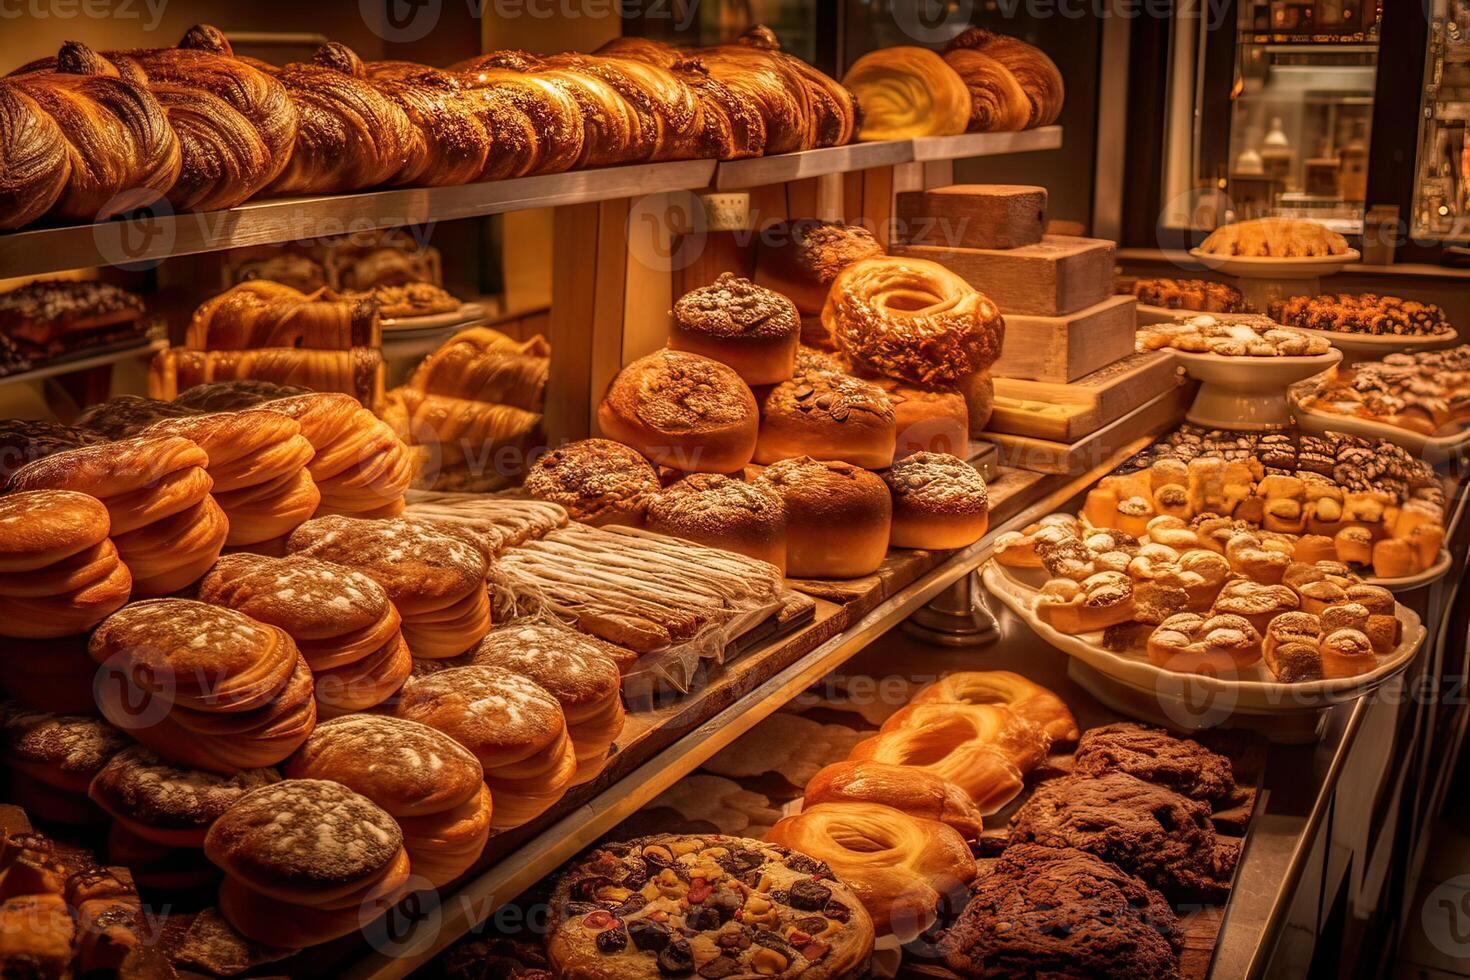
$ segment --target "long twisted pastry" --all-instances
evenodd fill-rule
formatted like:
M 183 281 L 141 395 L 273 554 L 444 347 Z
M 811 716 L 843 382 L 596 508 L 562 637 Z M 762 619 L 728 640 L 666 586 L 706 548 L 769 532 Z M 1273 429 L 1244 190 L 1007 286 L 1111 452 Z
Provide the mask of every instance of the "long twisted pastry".
M 409 62 L 381 61 L 365 64 L 366 80 L 400 107 L 409 118 L 413 130 L 408 160 L 395 177 L 395 183 L 413 186 L 450 186 L 479 181 L 496 146 L 495 118 L 468 90 L 461 78 L 452 73 Z

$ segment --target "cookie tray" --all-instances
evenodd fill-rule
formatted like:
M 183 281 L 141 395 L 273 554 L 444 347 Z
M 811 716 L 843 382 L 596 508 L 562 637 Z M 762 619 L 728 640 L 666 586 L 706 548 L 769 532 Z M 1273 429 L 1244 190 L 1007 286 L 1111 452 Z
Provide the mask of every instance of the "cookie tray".
M 1274 681 L 1261 661 L 1237 678 L 1228 679 L 1210 675 L 1170 671 L 1155 666 L 1142 656 L 1117 653 L 1103 648 L 1101 630 L 1069 636 L 1040 621 L 1034 611 L 1035 596 L 1046 575 L 1042 572 L 1023 576 L 992 561 L 983 566 L 982 574 L 986 587 L 1046 641 L 1117 684 L 1157 699 L 1168 710 L 1166 702 L 1179 705 L 1185 718 L 1195 714 L 1193 706 L 1207 699 L 1214 710 L 1246 715 L 1284 715 L 1308 713 L 1369 693 L 1406 668 L 1426 638 L 1426 632 L 1417 613 L 1399 604 L 1396 610 L 1404 631 L 1399 647 L 1380 658 L 1375 670 L 1355 677 L 1290 684 Z
M 1458 434 L 1435 437 L 1375 420 L 1310 409 L 1301 406 L 1299 389 L 1293 387 L 1288 396 L 1292 414 L 1299 429 L 1306 433 L 1319 435 L 1329 432 L 1338 432 L 1370 438 L 1381 438 L 1398 445 L 1436 465 L 1455 459 L 1470 448 L 1470 428 Z

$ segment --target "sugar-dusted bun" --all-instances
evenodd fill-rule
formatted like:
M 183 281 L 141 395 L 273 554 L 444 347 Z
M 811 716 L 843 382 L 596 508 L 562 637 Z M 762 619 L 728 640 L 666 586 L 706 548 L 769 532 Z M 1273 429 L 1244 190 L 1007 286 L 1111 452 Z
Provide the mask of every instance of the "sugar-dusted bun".
M 458 877 L 475 864 L 483 852 L 492 827 L 494 809 L 489 786 L 480 783 L 475 794 L 459 806 L 431 815 L 398 818 L 414 874 L 437 888 Z
M 284 902 L 254 890 L 235 878 L 227 876 L 220 888 L 217 904 L 225 920 L 244 937 L 272 949 L 303 949 L 358 932 L 373 923 L 412 890 L 416 880 L 410 873 L 410 860 L 401 848 L 398 858 L 379 886 L 358 904 L 343 908 L 320 908 Z
M 891 528 L 892 506 L 889 492 L 879 477 L 850 463 L 817 461 L 805 456 L 780 461 L 766 468 L 757 482 L 774 490 L 784 502 L 787 521 L 787 573 L 794 577 L 821 578 L 854 578 L 875 572 L 886 556 Z
M 598 422 L 604 436 L 629 445 L 655 463 L 686 472 L 734 473 L 749 463 L 754 452 L 758 427 L 758 412 L 753 393 L 732 368 L 706 357 L 666 348 L 632 362 L 615 377 L 598 410 Z
M 728 272 L 721 274 L 714 283 L 688 292 L 675 303 L 669 342 L 670 348 L 710 357 L 732 368 L 750 386 L 778 383 L 792 376 L 801 327 L 797 309 L 787 297 Z
M 930 389 L 906 384 L 896 379 L 880 377 L 866 379 L 884 390 L 893 406 L 896 426 L 895 460 L 920 451 L 961 455 L 968 451 L 970 426 L 969 409 L 964 395 L 957 390 L 946 388 Z
M 982 829 L 982 816 L 979 809 L 961 788 L 938 775 L 918 768 L 874 761 L 847 761 L 835 762 L 821 769 L 806 785 L 803 804 L 808 808 L 822 803 L 865 802 L 890 806 L 914 817 L 939 821 L 952 827 L 968 840 L 978 839 Z
M 529 622 L 509 625 L 492 630 L 464 659 L 471 665 L 500 667 L 531 679 L 554 696 L 561 705 L 578 762 L 578 772 L 574 785 L 594 777 L 601 769 L 612 744 L 622 731 L 625 715 L 621 697 L 621 678 L 617 665 L 583 634 L 550 624 Z
M 248 792 L 212 824 L 204 842 L 205 855 L 231 878 L 255 892 L 280 901 L 322 909 L 352 909 L 375 895 L 397 890 L 408 871 L 400 830 L 393 818 L 374 803 L 338 782 L 313 779 L 287 779 Z
M 262 402 L 258 407 L 286 415 L 300 423 L 301 433 L 313 446 L 314 454 L 307 467 L 322 496 L 317 513 L 368 517 L 393 516 L 403 511 L 405 493 L 414 478 L 414 459 L 409 449 L 387 424 L 379 419 L 354 398 L 343 393 L 313 392 Z
M 608 439 L 586 439 L 564 445 L 540 457 L 527 473 L 523 487 L 533 498 L 563 505 L 574 520 L 595 526 L 614 524 L 641 526 L 648 498 L 660 489 L 659 473 L 649 462 L 630 447 Z
M 646 519 L 648 529 L 769 562 L 784 570 L 786 559 L 786 518 L 780 497 L 767 487 L 712 473 L 695 473 L 677 481 L 651 500 Z
M 294 531 L 287 543 L 287 550 L 357 569 L 383 587 L 402 617 L 402 631 L 414 656 L 432 658 L 454 656 L 476 643 L 489 629 L 491 617 L 486 586 L 487 562 L 483 552 L 467 540 L 437 528 L 432 522 L 400 519 L 376 520 L 332 516 L 313 519 Z
M 759 236 L 756 255 L 756 282 L 789 298 L 804 317 L 821 314 L 831 283 L 842 269 L 855 261 L 884 254 L 884 249 L 869 229 L 863 226 L 804 219 L 776 223 L 762 230 Z
M 925 452 L 918 452 L 896 461 L 884 476 L 893 497 L 893 527 L 891 543 L 896 547 L 936 549 L 950 549 L 964 547 L 978 540 L 988 528 L 989 505 L 987 488 L 982 477 L 971 465 L 954 455 Z
M 888 396 L 877 386 L 846 374 L 814 373 L 796 377 L 773 387 L 762 401 L 759 433 L 754 459 L 762 464 L 800 456 L 826 460 L 838 460 L 873 469 L 884 468 L 893 461 L 896 439 L 896 419 Z
M 290 636 L 278 628 L 257 622 L 233 610 L 185 599 L 159 599 L 132 603 L 108 618 L 94 633 L 89 645 L 92 658 L 147 692 L 168 698 L 172 703 L 201 710 L 244 711 L 261 706 L 282 690 L 294 669 L 298 654 Z
M 561 798 L 574 777 L 578 763 L 561 708 L 555 697 L 527 678 L 499 667 L 465 666 L 413 678 L 405 685 L 396 709 L 397 715 L 441 730 L 471 751 L 481 761 L 494 802 L 493 826 L 499 830 L 517 826 L 539 815 Z
M 0 725 L 4 762 L 13 773 L 24 775 L 56 791 L 84 796 L 91 781 L 113 756 L 128 746 L 128 738 L 112 725 L 93 717 L 58 715 L 6 704 L 6 713 Z
M 451 809 L 477 796 L 484 774 L 478 759 L 470 751 L 442 731 L 408 719 L 385 715 L 359 714 L 323 721 L 281 769 L 287 778 L 334 780 L 365 796 L 395 818 L 421 816 Z
M 208 827 L 248 791 L 279 781 L 280 776 L 274 769 L 260 768 L 224 775 L 180 767 L 164 760 L 144 746 L 132 745 L 115 754 L 90 782 L 88 795 L 119 824 L 141 839 L 169 847 L 202 848 Z
M 19 492 L 0 498 L 0 569 L 0 628 L 0 636 L 30 639 L 50 639 L 83 633 L 128 601 L 133 579 L 107 534 L 109 519 L 105 506 L 95 498 L 68 490 Z

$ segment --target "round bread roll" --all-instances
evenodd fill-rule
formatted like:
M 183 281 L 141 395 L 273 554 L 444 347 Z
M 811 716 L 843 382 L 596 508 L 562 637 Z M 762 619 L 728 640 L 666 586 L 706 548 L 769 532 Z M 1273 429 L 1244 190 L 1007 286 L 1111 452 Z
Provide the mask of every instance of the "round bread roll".
M 820 315 L 832 282 L 842 269 L 856 261 L 884 254 L 884 249 L 869 229 L 864 226 L 805 219 L 777 223 L 762 229 L 757 242 L 755 282 L 788 297 L 802 316 Z
M 802 326 L 795 306 L 785 296 L 725 271 L 712 284 L 692 290 L 677 301 L 673 312 L 669 348 L 710 357 L 731 367 L 749 386 L 772 384 L 791 378 Z
M 468 869 L 482 852 L 491 827 L 491 797 L 483 779 L 483 769 L 474 755 L 445 733 L 407 719 L 380 715 L 351 715 L 323 722 L 282 769 L 289 779 L 332 779 L 365 796 L 398 821 L 413 873 L 438 888 Z
M 490 629 L 491 613 L 485 580 L 488 569 L 484 553 L 466 540 L 443 531 L 431 523 L 401 519 L 374 520 L 331 516 L 311 520 L 292 533 L 287 543 L 287 552 L 323 559 L 356 569 L 381 585 L 402 617 L 402 633 L 414 657 L 433 659 L 454 656 L 474 645 Z
M 469 665 L 499 667 L 527 677 L 553 695 L 561 705 L 579 766 L 572 785 L 588 782 L 600 772 L 612 745 L 624 727 L 625 713 L 621 696 L 621 676 L 617 665 L 581 634 L 558 625 L 530 622 L 494 628 L 465 658 Z
M 606 439 L 588 439 L 570 443 L 545 454 L 528 470 L 524 483 L 524 490 L 536 499 L 553 502 L 565 507 L 574 520 L 598 527 L 613 524 L 641 526 L 648 497 L 660 489 L 659 473 L 648 461 L 628 446 Z
M 317 514 L 337 514 L 361 517 L 392 517 L 403 511 L 405 494 L 414 476 L 414 459 L 408 446 L 381 420 L 349 394 L 314 392 L 263 402 L 257 407 L 289 416 L 299 422 L 301 434 L 311 443 L 315 453 L 306 466 L 321 495 Z
M 647 529 L 770 562 L 785 573 L 787 551 L 786 518 L 780 497 L 768 488 L 717 474 L 696 472 L 672 484 L 650 501 L 646 518 Z
M 866 379 L 884 390 L 892 404 L 895 416 L 896 440 L 894 458 L 898 459 L 920 451 L 958 455 L 969 451 L 970 415 L 966 398 L 961 392 L 951 389 L 929 389 L 906 384 L 896 379 L 875 377 Z
M 734 370 L 712 359 L 681 351 L 661 350 L 628 364 L 614 379 L 598 410 L 598 422 L 604 436 L 629 445 L 653 462 L 687 472 L 734 473 L 749 463 L 753 456 L 758 428 L 758 412 L 753 393 Z
M 224 775 L 184 768 L 165 761 L 144 746 L 132 745 L 115 754 L 91 781 L 87 795 L 129 833 L 145 841 L 172 848 L 203 848 L 207 828 L 246 793 L 281 780 L 275 769 L 257 768 Z
M 12 801 L 24 807 L 32 816 L 45 820 L 78 825 L 99 823 L 104 815 L 87 799 L 86 787 L 109 759 L 128 745 L 127 737 L 105 721 L 92 717 L 57 715 L 6 705 L 0 754 L 10 773 Z
M 478 757 L 495 802 L 491 827 L 502 830 L 518 826 L 545 812 L 563 796 L 576 773 L 577 759 L 557 698 L 527 678 L 498 667 L 465 666 L 413 678 L 405 685 L 396 708 L 397 716 L 420 722 L 448 734 Z
M 986 369 L 959 378 L 956 383 L 958 390 L 964 398 L 968 412 L 968 428 L 970 433 L 979 433 L 985 431 L 993 413 L 995 397 L 994 382 L 990 371 Z
M 891 531 L 892 505 L 888 490 L 879 477 L 850 463 L 818 461 L 804 456 L 780 461 L 766 468 L 757 482 L 774 490 L 784 502 L 787 521 L 787 573 L 795 578 L 856 578 L 876 571 L 886 555 Z
M 956 456 L 942 453 L 917 452 L 896 461 L 884 476 L 893 499 L 892 546 L 905 548 L 950 549 L 964 547 L 977 541 L 987 530 L 989 513 L 988 491 L 983 479 L 973 467 Z
M 887 394 L 874 385 L 846 374 L 816 373 L 797 377 L 772 388 L 762 401 L 759 433 L 754 460 L 765 464 L 800 456 L 826 460 L 838 460 L 873 469 L 886 468 L 893 460 L 896 442 L 896 418 Z
M 42 490 L 16 493 L 0 498 L 0 636 L 28 639 L 48 639 L 83 633 L 127 602 L 133 580 L 108 535 L 110 521 L 106 507 L 94 497 L 66 490 Z

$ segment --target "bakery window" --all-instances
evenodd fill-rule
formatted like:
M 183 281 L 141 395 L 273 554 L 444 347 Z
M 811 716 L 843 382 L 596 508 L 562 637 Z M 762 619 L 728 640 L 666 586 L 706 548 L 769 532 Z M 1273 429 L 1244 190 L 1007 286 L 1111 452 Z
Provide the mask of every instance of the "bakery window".
M 1470 241 L 1470 142 L 1467 138 L 1467 125 L 1470 121 L 1470 4 L 1460 0 L 1434 0 L 1426 57 L 1418 160 L 1410 226 L 1414 236 L 1443 240 Z

